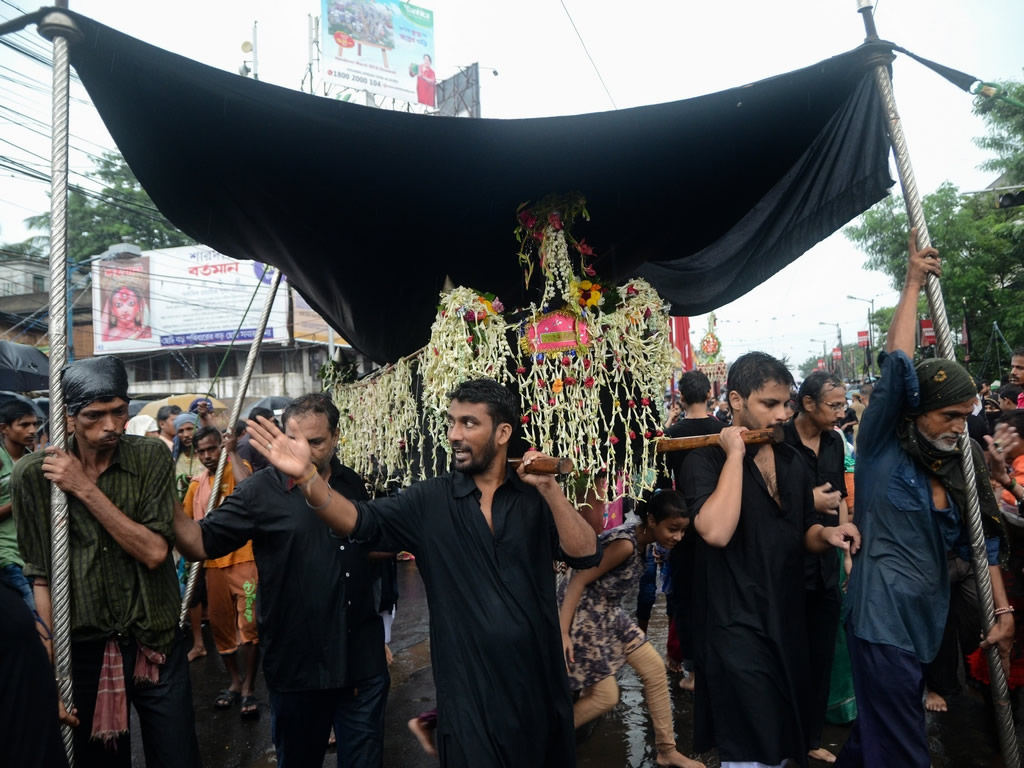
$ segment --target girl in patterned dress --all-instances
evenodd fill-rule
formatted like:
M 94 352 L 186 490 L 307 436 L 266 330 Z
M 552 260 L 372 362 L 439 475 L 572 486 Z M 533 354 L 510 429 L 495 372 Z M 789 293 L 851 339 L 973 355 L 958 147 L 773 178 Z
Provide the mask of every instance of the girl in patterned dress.
M 664 661 L 637 625 L 631 611 L 645 566 L 647 548 L 656 542 L 667 548 L 675 546 L 682 538 L 690 522 L 683 495 L 675 491 L 660 491 L 636 510 L 642 522 L 612 529 L 599 536 L 604 550 L 601 562 L 596 568 L 572 572 L 559 588 L 561 630 L 570 684 L 580 695 L 574 706 L 574 721 L 577 728 L 611 709 L 617 703 L 619 693 L 615 676 L 624 663 L 629 663 L 641 677 L 656 739 L 658 765 L 703 768 L 703 764 L 685 757 L 676 748 Z

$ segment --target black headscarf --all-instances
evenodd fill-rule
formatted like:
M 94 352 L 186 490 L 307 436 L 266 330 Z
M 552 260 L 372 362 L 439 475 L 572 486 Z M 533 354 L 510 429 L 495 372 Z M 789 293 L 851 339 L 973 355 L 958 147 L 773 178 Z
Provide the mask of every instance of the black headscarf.
M 903 449 L 925 469 L 939 480 L 958 508 L 965 531 L 969 529 L 967 523 L 967 488 L 961 461 L 962 453 L 959 448 L 948 451 L 938 449 L 919 432 L 915 418 L 924 413 L 961 403 L 976 397 L 977 391 L 973 378 L 961 365 L 948 359 L 935 358 L 923 361 L 916 368 L 920 391 L 919 405 L 910 411 L 898 427 L 897 434 Z M 1000 544 L 1000 564 L 1005 566 L 1009 555 L 1008 541 L 1000 512 L 992 488 L 983 452 L 977 442 L 970 440 L 971 450 L 984 535 L 986 539 L 997 538 Z
M 61 372 L 61 379 L 64 390 L 66 408 L 69 415 L 74 416 L 85 406 L 93 402 L 115 398 L 121 398 L 128 402 L 128 377 L 121 359 L 111 356 L 97 356 L 76 361 L 64 367 Z

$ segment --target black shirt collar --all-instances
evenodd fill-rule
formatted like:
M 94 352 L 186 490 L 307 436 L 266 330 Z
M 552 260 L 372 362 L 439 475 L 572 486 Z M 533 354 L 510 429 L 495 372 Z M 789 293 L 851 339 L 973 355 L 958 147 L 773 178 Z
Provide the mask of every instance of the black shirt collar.
M 464 473 L 458 470 L 453 470 L 452 475 L 453 490 L 455 498 L 462 498 L 479 492 L 472 475 Z M 505 483 L 510 485 L 518 491 L 524 491 L 528 486 L 520 478 L 517 472 L 510 466 L 506 472 Z

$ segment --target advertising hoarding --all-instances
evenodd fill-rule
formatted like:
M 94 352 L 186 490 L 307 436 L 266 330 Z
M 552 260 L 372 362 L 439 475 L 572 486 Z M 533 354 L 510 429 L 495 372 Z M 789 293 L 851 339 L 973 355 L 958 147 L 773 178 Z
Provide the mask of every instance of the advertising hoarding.
M 273 270 L 257 262 L 232 259 L 202 245 L 144 251 L 140 257 L 99 260 L 92 263 L 93 333 L 95 354 L 159 351 L 163 349 L 231 343 L 240 325 L 237 342 L 249 342 L 254 336 Z M 288 341 L 288 291 L 278 290 L 263 341 Z M 257 285 L 262 287 L 250 306 Z
M 292 293 L 293 329 L 293 339 L 298 342 L 309 342 L 326 344 L 330 342 L 329 326 L 323 318 L 315 311 L 311 307 L 299 293 L 293 289 Z M 339 333 L 335 333 L 334 342 L 337 346 L 349 346 Z
M 353 88 L 434 108 L 438 103 L 434 53 L 434 16 L 432 11 L 400 0 L 322 0 L 321 31 L 321 50 L 323 74 L 327 83 Z

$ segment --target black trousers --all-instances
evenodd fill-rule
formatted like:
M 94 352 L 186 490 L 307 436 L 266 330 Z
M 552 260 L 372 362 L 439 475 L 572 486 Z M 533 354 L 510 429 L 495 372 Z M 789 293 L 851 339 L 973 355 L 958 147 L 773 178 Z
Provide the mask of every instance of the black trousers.
M 841 610 L 841 597 L 838 587 L 805 590 L 805 608 L 809 665 L 809 675 L 804 728 L 809 750 L 820 748 L 829 696 L 831 673 Z
M 953 696 L 961 691 L 959 672 L 963 657 L 973 652 L 979 645 L 981 637 L 980 611 L 973 568 L 969 562 L 957 557 L 950 557 L 947 561 L 950 583 L 950 602 L 941 645 L 935 659 L 925 666 L 925 682 L 928 689 L 944 697 Z
M 184 645 L 179 631 L 160 671 L 160 681 L 153 685 L 135 685 L 133 680 L 138 644 L 132 639 L 123 639 L 121 646 L 127 702 L 138 714 L 147 768 L 199 768 L 201 763 L 195 734 L 191 687 Z M 129 733 L 117 740 L 116 749 L 90 739 L 96 697 L 106 640 L 73 642 L 71 647 L 74 700 L 80 724 L 74 731 L 75 768 L 131 768 L 131 741 Z

